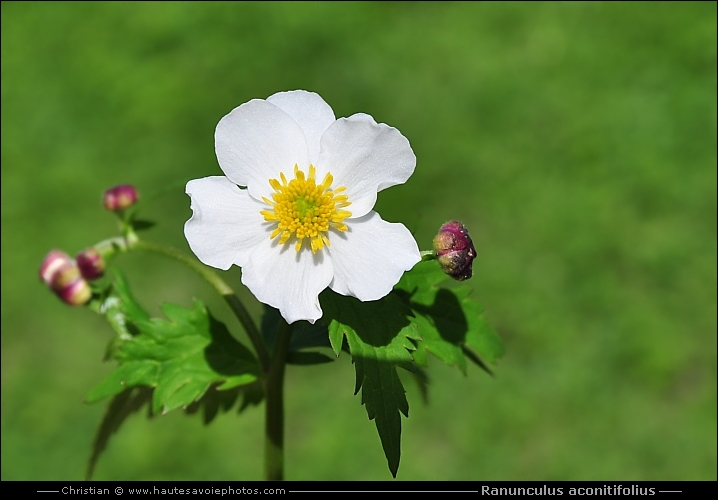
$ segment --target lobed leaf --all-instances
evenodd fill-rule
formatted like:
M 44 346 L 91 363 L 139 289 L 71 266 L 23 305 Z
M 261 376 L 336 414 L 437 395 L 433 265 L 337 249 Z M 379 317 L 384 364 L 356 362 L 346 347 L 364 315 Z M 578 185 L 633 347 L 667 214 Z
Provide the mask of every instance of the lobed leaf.
M 91 403 L 112 396 L 95 438 L 87 470 L 87 479 L 91 478 L 97 461 L 111 438 L 129 416 L 147 406 L 148 417 L 180 407 L 188 414 L 202 412 L 205 424 L 211 422 L 220 411 L 228 411 L 243 394 L 240 412 L 249 406 L 259 404 L 265 395 L 258 381 L 259 366 L 251 352 L 233 338 L 223 323 L 216 320 L 200 302 L 196 301 L 192 310 L 173 304 L 163 304 L 162 310 L 167 319 L 152 318 L 135 300 L 124 277 L 119 271 L 115 271 L 113 283 L 96 304 L 99 312 L 106 316 L 117 335 L 108 349 L 107 356 L 119 362 L 118 366 L 86 395 L 85 401 Z
M 408 417 L 408 403 L 395 367 L 400 366 L 413 374 L 426 402 L 428 379 L 422 367 L 428 364 L 428 352 L 450 366 L 456 366 L 465 374 L 467 369 L 467 358 L 491 374 L 490 364 L 494 364 L 503 353 L 501 340 L 485 319 L 481 305 L 471 297 L 471 289 L 465 286 L 448 288 L 440 286 L 449 279 L 434 261 L 425 261 L 418 264 L 403 276 L 392 292 L 381 300 L 366 302 L 336 294 L 328 289 L 319 296 L 325 314 L 317 325 L 325 324 L 329 342 L 337 357 L 343 349 L 349 349 L 356 372 L 355 394 L 362 390 L 361 400 L 370 420 L 374 419 L 391 473 L 396 477 L 400 459 L 401 413 Z M 315 326 L 319 339 L 324 339 L 324 331 Z
M 356 375 L 355 394 L 362 390 L 361 399 L 370 420 L 374 420 L 391 473 L 395 478 L 400 461 L 401 413 L 408 417 L 409 408 L 404 389 L 396 371 L 396 366 L 412 362 L 412 356 L 409 351 L 415 349 L 411 339 L 418 339 L 416 324 L 409 321 L 410 309 L 397 297 L 391 294 L 379 301 L 362 302 L 354 298 L 341 296 L 327 290 L 320 298 L 324 311 L 323 321 L 328 325 L 330 343 L 338 356 L 345 337 L 354 363 Z
M 185 407 L 203 396 L 211 385 L 218 384 L 222 388 L 230 388 L 255 382 L 259 373 L 259 367 L 252 353 L 234 339 L 223 324 L 212 317 L 201 302 L 196 301 L 192 310 L 173 304 L 163 304 L 162 311 L 167 318 L 137 319 L 133 323 L 139 333 L 117 345 L 115 356 L 120 365 L 88 393 L 85 400 L 90 403 L 117 394 L 130 387 L 146 386 L 154 388 L 152 399 L 152 411 L 165 413 L 179 407 Z
M 471 289 L 466 286 L 443 288 L 438 286 L 449 279 L 441 270 L 435 261 L 428 261 L 417 264 L 411 271 L 404 274 L 394 291 L 411 308 L 421 339 L 416 345 L 416 350 L 413 354 L 414 360 L 424 367 L 427 363 L 427 352 L 431 353 L 449 366 L 456 366 L 465 374 L 468 358 L 490 373 L 489 364 L 493 364 L 503 355 L 503 347 L 500 339 L 485 319 L 482 306 L 471 297 Z

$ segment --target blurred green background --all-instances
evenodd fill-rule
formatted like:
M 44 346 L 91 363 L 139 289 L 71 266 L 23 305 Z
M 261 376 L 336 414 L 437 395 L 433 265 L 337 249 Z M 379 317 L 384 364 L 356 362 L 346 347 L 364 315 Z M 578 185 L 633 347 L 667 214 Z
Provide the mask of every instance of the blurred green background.
M 74 253 L 115 233 L 115 221 L 101 206 L 101 192 L 115 184 L 134 183 L 144 194 L 180 182 L 143 214 L 159 222 L 145 237 L 189 251 L 181 230 L 191 211 L 181 181 L 220 173 L 213 149 L 214 126 L 223 115 L 247 100 L 299 88 L 318 92 L 340 117 L 363 111 L 399 129 L 410 140 L 419 161 L 410 182 L 380 193 L 377 209 L 386 220 L 405 222 L 425 250 L 441 223 L 457 217 L 469 227 L 479 252 L 470 284 L 508 348 L 493 380 L 472 365 L 467 376 L 433 361 L 429 406 L 423 405 L 417 386 L 405 380 L 412 416 L 404 421 L 400 480 L 571 479 L 716 479 L 716 3 L 34 3 L 2 2 L 2 479 L 81 479 L 103 406 L 82 404 L 82 396 L 113 367 L 100 359 L 112 330 L 91 311 L 66 307 L 37 280 L 39 262 L 52 247 Z M 391 479 L 376 430 L 354 392 L 354 374 L 348 355 L 333 364 L 287 370 L 287 480 Z M 261 479 L 262 408 L 252 408 L 241 416 L 223 415 L 211 426 L 177 412 L 149 421 L 137 416 L 127 422 L 98 464 L 95 479 Z M 163 300 L 188 305 L 199 296 L 241 336 L 236 322 L 203 282 L 177 264 L 146 255 L 127 255 L 115 261 L 127 273 L 140 300 L 156 314 Z M 224 277 L 241 288 L 236 267 Z

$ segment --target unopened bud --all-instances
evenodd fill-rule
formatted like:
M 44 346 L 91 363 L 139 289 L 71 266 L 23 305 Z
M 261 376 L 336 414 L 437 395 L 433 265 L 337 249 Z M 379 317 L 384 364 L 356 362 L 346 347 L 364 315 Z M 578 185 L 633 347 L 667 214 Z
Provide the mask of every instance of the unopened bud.
M 105 191 L 103 198 L 103 203 L 106 209 L 113 211 L 123 210 L 135 204 L 139 197 L 138 193 L 134 186 L 130 185 L 120 185 Z
M 54 276 L 61 268 L 68 264 L 72 264 L 72 259 L 66 254 L 60 250 L 54 249 L 48 253 L 42 262 L 40 269 L 40 277 L 47 285 L 51 284 Z
M 82 276 L 87 280 L 94 280 L 102 276 L 105 268 L 105 263 L 100 253 L 94 248 L 89 248 L 79 253 L 76 258 L 77 265 Z
M 81 305 L 87 303 L 92 296 L 92 292 L 87 282 L 83 278 L 77 265 L 67 254 L 58 250 L 53 250 L 46 256 L 41 265 L 40 272 L 40 277 L 55 293 L 58 297 L 66 303 L 72 305 Z
M 59 291 L 70 285 L 79 279 L 82 279 L 80 271 L 74 261 L 70 261 L 58 269 L 53 275 L 49 286 L 55 291 Z
M 73 306 L 82 305 L 88 302 L 92 296 L 92 292 L 90 286 L 82 277 L 78 277 L 78 278 L 61 287 L 53 286 L 55 293 L 66 303 Z
M 472 276 L 472 264 L 473 260 L 476 256 L 476 250 L 465 226 L 458 221 L 450 221 L 441 226 L 439 233 L 434 238 L 433 243 L 435 251 L 442 269 L 446 273 L 456 280 L 461 281 L 468 279 Z

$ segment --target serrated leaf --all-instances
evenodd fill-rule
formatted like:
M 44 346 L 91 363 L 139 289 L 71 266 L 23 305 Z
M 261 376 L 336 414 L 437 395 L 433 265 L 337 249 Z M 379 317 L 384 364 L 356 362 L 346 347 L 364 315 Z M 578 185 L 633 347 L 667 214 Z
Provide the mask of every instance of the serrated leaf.
M 421 339 L 416 345 L 417 349 L 413 354 L 416 362 L 423 366 L 427 365 L 427 352 L 430 352 L 450 366 L 456 365 L 462 372 L 466 373 L 466 360 L 462 350 L 462 345 L 466 340 L 457 334 L 468 331 L 468 324 L 458 299 L 454 294 L 445 289 L 439 289 L 434 296 L 434 301 L 430 307 L 410 302 L 415 315 L 414 321 L 416 322 Z
M 83 400 L 87 403 L 94 403 L 104 398 L 118 394 L 127 388 L 135 387 L 143 385 L 151 385 L 144 382 L 148 380 L 154 380 L 156 377 L 157 365 L 143 361 L 125 362 L 108 375 L 87 394 Z
M 419 302 L 425 302 L 433 296 L 432 290 L 435 290 L 439 284 L 449 280 L 448 276 L 443 272 L 435 260 L 418 262 L 411 270 L 404 273 L 395 287 L 395 290 L 403 290 L 409 293 Z
M 357 376 L 357 385 L 362 387 L 361 401 L 365 406 L 369 419 L 374 420 L 377 428 L 390 471 L 395 478 L 399 466 L 401 451 L 401 419 L 399 412 L 403 413 L 407 418 L 409 409 L 404 389 L 399 378 L 394 364 L 380 361 L 375 358 L 353 357 Z
M 221 384 L 230 387 L 251 383 L 258 378 L 259 367 L 251 352 L 233 338 L 224 325 L 212 317 L 202 303 L 196 301 L 192 310 L 173 304 L 166 304 L 161 308 L 167 319 L 138 320 L 134 322 L 139 333 L 118 346 L 115 355 L 120 365 L 101 382 L 87 394 L 86 401 L 91 402 L 119 393 L 129 387 L 146 386 L 153 388 L 152 408 L 154 412 L 166 412 L 179 407 L 186 406 L 202 397 L 212 384 Z
M 429 402 L 428 394 L 429 378 L 425 370 L 416 363 L 402 363 L 397 366 L 402 367 L 412 375 L 418 387 L 424 404 L 427 405 Z
M 263 399 L 264 393 L 258 380 L 248 384 L 232 388 L 225 389 L 214 385 L 198 400 L 187 406 L 185 413 L 189 415 L 202 412 L 205 425 L 211 423 L 219 413 L 229 411 L 235 404 L 242 394 L 242 402 L 238 408 L 238 413 L 251 406 L 257 406 Z
M 475 311 L 481 307 L 475 302 L 468 298 L 462 299 L 462 305 L 465 311 L 468 311 L 469 329 L 466 336 L 466 345 L 474 350 L 480 355 L 483 360 L 493 364 L 504 354 L 504 347 L 501 339 L 482 314 L 471 314 L 472 309 Z
M 399 466 L 400 456 L 401 421 L 400 412 L 407 416 L 409 409 L 404 389 L 396 371 L 396 365 L 413 362 L 409 351 L 415 349 L 411 339 L 418 339 L 416 324 L 408 320 L 411 311 L 401 299 L 391 294 L 378 301 L 364 302 L 327 291 L 321 295 L 320 299 L 324 312 L 323 320 L 328 324 L 330 341 L 335 353 L 339 354 L 343 339 L 346 338 L 355 368 L 356 376 L 355 394 L 361 389 L 361 399 L 370 420 L 374 419 L 391 474 L 395 477 Z
M 468 286 L 445 288 L 438 286 L 449 279 L 434 260 L 418 263 L 411 271 L 405 273 L 393 292 L 402 298 L 414 313 L 414 320 L 422 340 L 416 343 L 416 350 L 413 355 L 416 362 L 422 365 L 427 364 L 427 352 L 430 352 L 449 366 L 456 365 L 462 372 L 466 372 L 466 357 L 475 362 L 482 368 L 491 373 L 486 363 L 494 364 L 504 351 L 501 340 L 485 319 L 482 306 L 470 296 L 471 290 Z M 467 356 L 467 347 L 475 351 Z
M 412 360 L 409 350 L 414 350 L 414 345 L 409 339 L 419 339 L 416 326 L 408 318 L 411 314 L 411 309 L 393 293 L 377 301 L 362 302 L 355 298 L 340 295 L 328 290 L 321 294 L 320 301 L 324 310 L 323 322 L 328 325 L 330 342 L 335 354 L 340 355 L 342 338 L 346 336 L 352 356 L 375 357 L 382 360 L 395 362 Z

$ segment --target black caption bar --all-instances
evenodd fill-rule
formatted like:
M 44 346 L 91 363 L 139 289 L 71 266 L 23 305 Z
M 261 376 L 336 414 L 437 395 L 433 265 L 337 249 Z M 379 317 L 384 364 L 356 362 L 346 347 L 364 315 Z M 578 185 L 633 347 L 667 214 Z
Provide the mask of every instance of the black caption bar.
M 422 492 L 490 498 L 523 497 L 555 498 L 584 497 L 617 498 L 641 497 L 679 498 L 685 496 L 718 490 L 714 481 L 506 481 L 411 482 L 393 481 L 344 482 L 294 481 L 272 482 L 250 481 L 136 481 L 2 481 L 2 489 L 16 493 L 33 493 L 44 497 L 89 496 L 115 497 L 180 496 L 226 497 L 249 496 L 288 496 L 310 493 L 318 494 L 327 493 L 417 493 Z

